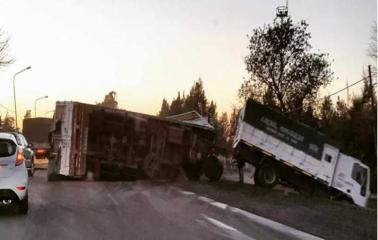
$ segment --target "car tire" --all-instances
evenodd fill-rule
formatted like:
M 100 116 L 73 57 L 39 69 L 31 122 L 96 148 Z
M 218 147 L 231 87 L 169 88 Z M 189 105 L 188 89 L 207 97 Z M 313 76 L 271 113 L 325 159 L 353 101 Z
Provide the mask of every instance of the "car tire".
M 28 203 L 28 193 L 25 198 L 19 201 L 19 212 L 22 214 L 27 214 L 29 208 Z
M 32 168 L 33 169 L 28 169 L 28 175 L 29 177 L 33 177 L 34 173 L 34 169 Z

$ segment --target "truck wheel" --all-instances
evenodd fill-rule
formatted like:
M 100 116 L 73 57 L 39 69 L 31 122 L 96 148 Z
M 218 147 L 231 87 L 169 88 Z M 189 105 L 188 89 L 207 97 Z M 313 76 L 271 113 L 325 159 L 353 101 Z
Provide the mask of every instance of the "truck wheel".
M 214 156 L 212 156 L 204 160 L 203 166 L 203 170 L 205 175 L 209 180 L 214 181 L 219 181 L 223 173 L 223 166 L 221 162 Z
M 263 165 L 259 168 L 258 168 L 254 176 L 254 179 L 257 184 L 264 187 L 268 188 L 272 188 L 277 184 L 278 180 L 278 178 L 276 170 L 272 166 L 268 165 Z
M 199 163 L 188 163 L 184 165 L 183 168 L 186 176 L 189 181 L 199 181 L 202 174 L 201 167 Z
M 20 200 L 19 205 L 19 212 L 22 214 L 27 214 L 28 210 L 28 195 L 26 195 L 26 197 L 24 199 Z

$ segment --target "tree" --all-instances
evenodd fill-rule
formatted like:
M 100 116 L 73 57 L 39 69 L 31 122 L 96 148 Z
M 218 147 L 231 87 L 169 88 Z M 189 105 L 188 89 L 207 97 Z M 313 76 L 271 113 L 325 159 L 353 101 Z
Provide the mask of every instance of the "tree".
M 180 114 L 184 112 L 185 112 L 184 109 L 183 104 L 184 106 L 184 99 L 181 98 L 181 95 L 178 91 L 176 99 L 173 99 L 171 103 L 169 115 L 175 115 Z
M 313 101 L 311 104 L 308 104 L 301 115 L 301 122 L 302 122 L 311 127 L 317 129 L 319 128 L 319 121 L 315 114 L 315 110 L 313 106 L 314 105 Z
M 25 119 L 31 118 L 31 110 L 27 110 L 24 116 L 24 120 Z
M 203 82 L 200 77 L 193 85 L 190 90 L 188 95 L 178 92 L 177 97 L 172 100 L 171 104 L 164 98 L 162 102 L 161 108 L 158 115 L 162 117 L 166 116 L 175 115 L 191 111 L 196 111 L 203 116 L 207 118 L 208 122 L 214 127 L 215 133 L 215 145 L 218 146 L 218 150 L 222 149 L 225 150 L 230 150 L 230 143 L 227 139 L 229 132 L 229 123 L 227 113 L 221 113 L 223 114 L 218 118 L 217 106 L 216 102 L 212 100 L 209 102 L 206 96 L 203 84 Z
M 255 29 L 250 39 L 249 47 L 250 55 L 245 60 L 247 70 L 251 77 L 244 82 L 239 90 L 239 97 L 244 100 L 250 97 L 259 99 L 262 103 L 262 98 L 267 92 L 269 97 L 269 104 L 276 106 L 282 112 L 297 110 L 301 112 L 306 101 L 310 101 L 315 98 L 320 87 L 328 84 L 332 77 L 332 73 L 330 69 L 330 63 L 328 60 L 328 54 L 322 53 L 315 53 L 309 52 L 312 48 L 309 42 L 311 35 L 307 30 L 308 24 L 303 20 L 295 25 L 290 17 L 280 21 L 274 21 L 272 25 L 268 25 Z
M 362 96 L 358 96 L 353 99 L 352 105 L 349 111 L 349 119 L 347 129 L 345 129 L 344 138 L 345 139 L 344 144 L 345 148 L 353 155 L 358 157 L 373 169 L 376 169 L 376 153 L 374 145 L 374 139 L 375 123 L 369 101 Z
M 339 147 L 341 152 L 356 157 L 369 166 L 371 170 L 371 188 L 372 192 L 376 192 L 376 174 L 377 162 L 374 137 L 376 129 L 376 122 L 374 116 L 374 108 L 372 108 L 370 99 L 367 94 L 368 93 L 369 85 L 365 83 L 359 95 L 353 98 L 350 107 L 343 100 L 339 99 L 336 103 L 336 108 L 334 108 L 330 99 L 326 98 L 323 102 L 320 112 L 322 117 L 321 121 L 327 120 L 327 124 L 322 124 L 322 131 L 328 135 L 335 143 Z
M 217 110 L 217 106 L 215 102 L 213 101 L 212 100 L 206 110 L 209 123 L 211 124 L 215 124 L 217 121 L 218 115 Z
M 238 123 L 240 108 L 235 106 L 232 107 L 231 117 L 230 115 L 229 125 L 228 138 L 232 140 L 235 136 Z
M 186 112 L 192 111 L 196 111 L 203 116 L 205 116 L 211 119 L 217 119 L 216 107 L 216 103 L 212 100 L 209 105 L 203 85 L 203 82 L 200 77 L 193 85 L 190 90 L 189 95 L 185 95 L 184 93 L 178 92 L 177 97 L 173 99 L 170 105 L 164 98 L 162 104 L 160 111 L 158 115 L 161 116 L 166 115 L 164 116 L 180 114 Z
M 163 117 L 169 116 L 170 112 L 170 108 L 169 104 L 165 98 L 164 98 L 162 102 L 161 109 L 159 112 L 158 116 Z
M 340 119 L 347 119 L 348 117 L 348 112 L 349 110 L 346 102 L 342 99 L 341 100 L 339 96 L 338 99 L 338 101 L 336 103 L 336 117 Z
M 15 124 L 15 118 L 11 116 L 7 115 L 9 114 L 7 112 L 2 122 L 2 125 L 0 126 L 2 131 L 16 131 Z
M 263 94 L 262 99 L 263 104 L 268 106 L 272 108 L 277 108 L 277 106 L 275 102 L 273 90 L 272 92 L 272 89 L 268 88 L 266 92 Z
M 217 146 L 227 150 L 231 150 L 230 147 L 230 145 L 228 139 L 229 125 L 228 116 L 226 112 L 223 112 L 219 118 L 217 119 L 216 120 L 214 124 L 216 137 L 215 141 Z
M 372 32 L 368 49 L 368 55 L 374 59 L 376 60 L 377 58 L 377 22 L 375 21 L 372 27 Z
M 184 108 L 186 111 L 190 111 L 194 110 L 198 112 L 200 114 L 204 116 L 205 116 L 209 113 L 207 111 L 208 103 L 203 85 L 203 81 L 200 77 L 193 85 L 190 91 L 188 96 L 186 98 L 184 104 Z
M 323 127 L 328 127 L 331 122 L 332 121 L 333 121 L 335 116 L 335 112 L 331 98 L 328 96 L 326 97 L 325 97 L 321 105 L 320 112 L 321 123 Z
M 118 103 L 116 99 L 117 97 L 117 93 L 114 91 L 112 91 L 105 95 L 103 102 L 96 104 L 98 105 L 111 108 L 117 109 L 118 107 Z
M 7 65 L 11 64 L 14 60 L 8 55 L 9 42 L 9 38 L 6 34 L 4 30 L 0 28 L 0 68 Z

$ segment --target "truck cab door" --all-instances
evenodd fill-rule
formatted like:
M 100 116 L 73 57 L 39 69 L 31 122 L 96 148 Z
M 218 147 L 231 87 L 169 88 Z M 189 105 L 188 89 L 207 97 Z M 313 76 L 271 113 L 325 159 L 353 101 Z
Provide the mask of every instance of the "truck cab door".
M 350 198 L 352 199 L 355 204 L 359 206 L 366 207 L 370 193 L 370 168 L 359 161 L 359 160 L 341 153 L 340 156 L 335 173 L 335 177 L 332 186 L 333 187 L 346 194 Z
M 318 177 L 323 180 L 326 181 L 328 186 L 330 186 L 331 185 L 334 172 L 336 164 L 339 151 L 338 149 L 330 145 L 326 144 L 324 144 L 324 148 L 321 160 L 320 168 Z
M 358 206 L 366 207 L 367 205 L 367 201 L 370 194 L 370 189 L 369 191 L 370 184 L 369 179 L 370 181 L 370 168 L 367 166 L 359 162 L 354 162 L 353 165 L 351 176 L 354 186 L 351 193 L 352 198 L 355 204 L 360 205 Z

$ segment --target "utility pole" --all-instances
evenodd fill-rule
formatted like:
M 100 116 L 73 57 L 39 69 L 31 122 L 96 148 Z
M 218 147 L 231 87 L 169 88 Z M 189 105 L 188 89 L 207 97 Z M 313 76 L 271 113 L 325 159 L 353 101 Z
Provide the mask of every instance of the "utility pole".
M 372 81 L 371 67 L 372 66 L 368 65 L 368 75 L 369 79 L 370 91 L 371 104 L 372 112 L 374 116 L 373 117 L 374 121 L 373 128 L 374 146 L 374 151 L 376 155 L 377 152 L 377 138 L 376 134 L 377 118 L 377 114 L 375 106 L 373 86 Z
M 347 105 L 349 102 L 350 98 L 349 91 L 349 87 L 348 80 L 346 80 L 346 84 L 347 94 Z
M 375 105 L 374 103 L 374 99 L 372 79 L 371 69 L 371 65 L 368 65 L 368 75 L 369 79 L 370 91 L 371 102 L 372 108 L 376 107 L 373 105 Z

